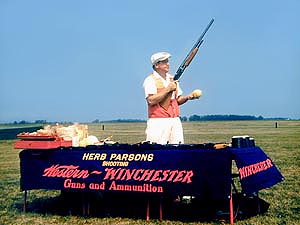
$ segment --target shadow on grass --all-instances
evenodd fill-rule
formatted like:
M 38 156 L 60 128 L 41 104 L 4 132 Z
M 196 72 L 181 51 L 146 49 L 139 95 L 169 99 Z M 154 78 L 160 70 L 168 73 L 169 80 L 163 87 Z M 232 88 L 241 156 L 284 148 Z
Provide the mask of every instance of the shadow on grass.
M 65 216 L 75 215 L 104 218 L 105 217 L 116 217 L 136 219 L 146 219 L 147 204 L 149 203 L 149 211 L 150 219 L 160 219 L 160 202 L 162 206 L 162 214 L 163 220 L 169 220 L 187 222 L 194 222 L 229 221 L 229 201 L 222 201 L 194 198 L 186 199 L 179 202 L 175 202 L 173 197 L 166 197 L 162 198 L 157 196 L 147 197 L 143 195 L 132 194 L 104 193 L 88 193 L 70 192 L 62 191 L 60 195 L 55 197 L 47 197 L 37 198 L 32 201 L 27 203 L 26 212 L 51 215 L 51 214 Z M 246 196 L 239 194 L 233 195 L 234 215 L 235 219 L 241 220 L 264 213 L 268 210 L 269 204 L 256 196 Z M 19 204 L 15 207 L 22 209 L 23 205 Z

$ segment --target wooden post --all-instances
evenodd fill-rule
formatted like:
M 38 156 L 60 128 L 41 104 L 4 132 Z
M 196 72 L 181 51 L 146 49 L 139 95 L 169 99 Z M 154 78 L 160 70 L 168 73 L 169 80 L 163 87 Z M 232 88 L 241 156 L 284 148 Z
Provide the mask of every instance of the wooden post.
M 27 190 L 25 190 L 24 193 L 24 199 L 23 208 L 23 212 L 26 213 L 27 203 Z
M 86 211 L 85 198 L 84 192 L 82 192 L 81 194 L 81 198 L 82 202 L 81 200 L 82 211 L 82 215 L 85 216 L 86 215 Z
M 162 221 L 163 219 L 162 220 L 163 216 L 162 210 L 163 212 L 162 205 L 162 198 L 160 198 L 159 205 L 159 220 Z
M 86 212 L 89 217 L 90 214 L 90 193 L 88 192 L 85 193 L 86 197 Z
M 147 202 L 146 211 L 146 221 L 149 221 L 150 219 L 150 203 L 148 198 Z

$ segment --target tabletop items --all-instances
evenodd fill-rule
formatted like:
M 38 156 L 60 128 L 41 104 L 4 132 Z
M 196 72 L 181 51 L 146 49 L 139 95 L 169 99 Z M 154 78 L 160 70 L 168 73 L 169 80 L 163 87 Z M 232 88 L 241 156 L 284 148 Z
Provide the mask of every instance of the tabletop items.
M 85 147 L 89 145 L 100 145 L 105 143 L 109 141 L 112 142 L 111 137 L 99 141 L 97 137 L 92 135 L 88 135 L 88 125 L 76 123 L 72 124 L 73 125 L 64 126 L 60 124 L 52 125 L 46 125 L 41 129 L 34 132 L 23 132 L 17 135 L 18 140 L 14 142 L 14 148 L 19 149 L 47 149 L 61 147 Z

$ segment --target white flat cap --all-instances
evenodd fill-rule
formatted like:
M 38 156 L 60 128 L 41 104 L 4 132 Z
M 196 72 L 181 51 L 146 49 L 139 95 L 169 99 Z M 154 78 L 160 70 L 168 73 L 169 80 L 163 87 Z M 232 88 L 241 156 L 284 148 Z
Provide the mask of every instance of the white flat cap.
M 166 52 L 160 52 L 153 54 L 151 57 L 151 61 L 152 65 L 156 64 L 156 63 L 167 59 L 171 57 L 171 54 L 170 54 Z

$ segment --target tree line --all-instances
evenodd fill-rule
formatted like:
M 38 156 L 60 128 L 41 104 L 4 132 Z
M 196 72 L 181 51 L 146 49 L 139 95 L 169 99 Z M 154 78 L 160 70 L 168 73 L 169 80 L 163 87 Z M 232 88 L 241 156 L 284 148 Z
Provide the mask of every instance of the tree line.
M 188 116 L 190 117 L 184 116 L 180 117 L 182 121 L 225 121 L 254 120 L 289 120 L 289 118 L 276 117 L 272 118 L 265 118 L 262 116 L 242 115 L 234 115 L 230 114 L 231 115 L 194 115 Z M 58 123 L 62 124 L 67 123 L 73 123 L 69 121 L 51 122 L 44 120 L 36 120 L 33 122 L 23 120 L 19 121 L 15 121 L 11 124 L 37 124 Z M 135 119 L 124 119 L 108 120 L 104 121 L 102 120 L 96 119 L 90 122 L 93 123 L 114 122 L 144 122 L 147 120 Z
M 261 116 L 255 117 L 257 116 L 245 115 L 207 115 L 201 116 L 197 115 L 193 115 L 188 118 L 188 121 L 224 121 L 247 120 L 263 120 L 265 119 Z

